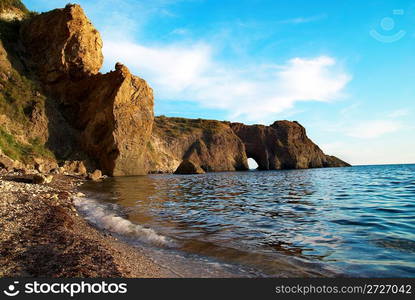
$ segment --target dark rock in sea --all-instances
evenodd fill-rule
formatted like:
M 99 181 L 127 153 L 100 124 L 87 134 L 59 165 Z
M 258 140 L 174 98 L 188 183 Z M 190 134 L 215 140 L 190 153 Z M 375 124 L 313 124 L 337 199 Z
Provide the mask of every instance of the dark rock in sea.
M 175 174 L 202 174 L 206 172 L 199 166 L 193 162 L 189 160 L 184 160 L 179 166 L 175 172 Z

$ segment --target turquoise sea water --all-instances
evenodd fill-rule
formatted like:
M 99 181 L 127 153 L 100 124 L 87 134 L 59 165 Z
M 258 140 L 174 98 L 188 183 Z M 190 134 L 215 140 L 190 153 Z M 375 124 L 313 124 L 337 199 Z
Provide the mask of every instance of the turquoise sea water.
M 93 223 L 108 230 L 127 237 L 130 242 L 136 240 L 168 253 L 173 251 L 183 256 L 200 257 L 221 264 L 238 266 L 238 270 L 246 269 L 248 276 L 351 276 L 374 277 L 415 277 L 415 165 L 385 165 L 381 166 L 358 166 L 349 168 L 211 173 L 199 175 L 155 175 L 109 179 L 99 183 L 88 183 L 82 189 L 95 200 L 79 206 L 80 211 Z

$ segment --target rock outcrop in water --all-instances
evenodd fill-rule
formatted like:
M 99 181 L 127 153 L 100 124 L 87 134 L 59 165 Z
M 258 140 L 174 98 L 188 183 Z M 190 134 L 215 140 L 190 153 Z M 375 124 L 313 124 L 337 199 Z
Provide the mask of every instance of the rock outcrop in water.
M 257 125 L 245 125 L 241 123 L 231 123 L 230 125 L 237 136 L 241 139 L 245 146 L 247 156 L 253 158 L 258 164 L 258 169 L 263 170 L 292 169 L 314 168 L 329 167 L 344 167 L 350 165 L 334 156 L 325 155 L 322 150 L 307 137 L 305 128 L 297 122 L 283 121 L 275 121 L 271 126 Z
M 51 169 L 39 165 L 38 161 L 45 161 L 49 165 L 56 165 L 57 161 L 81 162 L 89 172 L 99 168 L 104 174 L 117 176 L 182 171 L 191 165 L 192 173 L 248 170 L 247 157 L 255 158 L 262 170 L 341 166 L 349 165 L 335 157 L 327 156 L 306 136 L 304 128 L 296 122 L 278 121 L 270 126 L 248 125 L 210 120 L 157 117 L 154 122 L 152 90 L 144 80 L 131 74 L 127 67 L 118 62 L 114 71 L 105 74 L 98 73 L 103 63 L 102 47 L 103 43 L 99 33 L 90 22 L 79 5 L 71 5 L 42 14 L 30 14 L 18 0 L 14 0 L 20 7 L 13 6 L 1 11 L 3 18 L 0 23 L 0 150 L 14 161 L 31 162 L 38 170 Z M 10 21 L 10 15 L 15 15 L 17 20 Z
M 175 174 L 202 174 L 206 172 L 200 167 L 193 162 L 189 160 L 185 159 L 186 160 L 183 160 L 177 169 L 176 168 Z

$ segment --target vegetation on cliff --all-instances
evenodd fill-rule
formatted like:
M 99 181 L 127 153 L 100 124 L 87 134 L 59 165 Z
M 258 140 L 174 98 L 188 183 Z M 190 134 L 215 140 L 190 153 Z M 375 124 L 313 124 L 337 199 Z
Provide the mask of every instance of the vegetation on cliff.
M 54 154 L 48 149 L 37 139 L 32 139 L 26 144 L 20 142 L 16 140 L 14 136 L 10 134 L 6 131 L 0 125 L 0 148 L 4 154 L 13 159 L 25 163 L 30 163 L 34 157 L 39 157 L 54 158 Z
M 162 116 L 155 117 L 155 122 L 154 131 L 163 136 L 173 138 L 178 138 L 183 135 L 190 134 L 193 132 L 202 130 L 203 131 L 211 133 L 217 132 L 223 127 L 223 123 L 219 121 L 215 120 L 197 119 L 192 119 L 177 117 L 167 117 L 162 115 Z
M 29 13 L 29 11 L 23 3 L 19 0 L 1 0 L 0 3 L 0 12 L 7 10 L 16 8 L 25 13 Z
M 23 125 L 28 125 L 33 111 L 36 107 L 44 110 L 45 101 L 46 97 L 41 93 L 37 83 L 25 75 L 12 68 L 8 70 L 5 70 L 2 65 L 2 61 L 0 59 L 0 113 L 5 114 L 15 122 L 17 122 Z
M 42 157 L 51 158 L 55 157 L 45 144 L 46 140 L 39 137 L 39 132 L 29 130 L 37 127 L 32 123 L 41 116 L 45 114 L 45 104 L 46 98 L 34 76 L 24 65 L 19 48 L 19 32 L 22 22 L 18 20 L 9 21 L 0 19 L 0 148 L 6 155 L 15 160 L 25 163 L 31 163 L 34 157 Z M 1 1 L 0 12 L 10 8 L 17 8 L 26 13 L 29 13 L 25 6 L 19 1 Z

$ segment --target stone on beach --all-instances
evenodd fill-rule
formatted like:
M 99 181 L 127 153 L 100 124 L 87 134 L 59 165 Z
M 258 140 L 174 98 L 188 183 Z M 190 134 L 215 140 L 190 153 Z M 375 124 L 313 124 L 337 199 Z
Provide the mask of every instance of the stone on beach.
M 53 175 L 48 175 L 36 174 L 34 175 L 32 180 L 34 184 L 46 184 L 51 183 L 53 179 Z
M 102 179 L 102 172 L 99 170 L 95 170 L 93 173 L 89 174 L 88 178 L 93 181 L 97 181 L 101 179 Z

